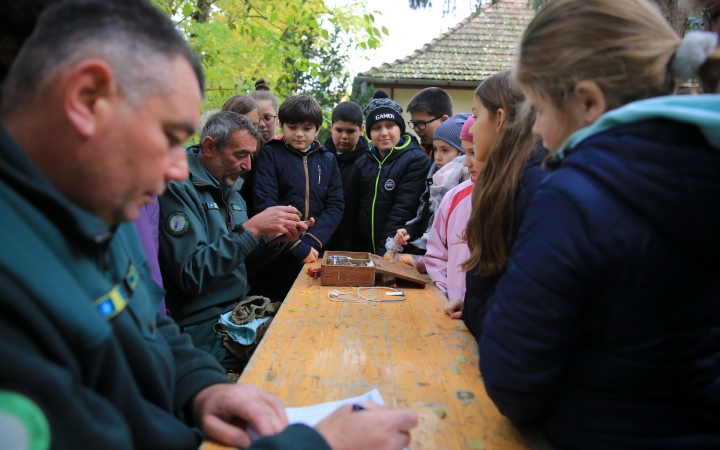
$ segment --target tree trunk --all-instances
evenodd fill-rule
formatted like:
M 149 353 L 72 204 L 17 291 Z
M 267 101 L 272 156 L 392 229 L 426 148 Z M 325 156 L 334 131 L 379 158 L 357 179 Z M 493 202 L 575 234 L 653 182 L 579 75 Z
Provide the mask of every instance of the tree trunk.
M 197 9 L 193 14 L 193 19 L 198 23 L 203 23 L 207 22 L 210 9 L 212 2 L 211 0 L 197 0 L 196 5 Z
M 661 11 L 671 26 L 675 29 L 679 36 L 684 36 L 686 30 L 688 15 L 683 9 L 679 7 L 679 0 L 654 0 L 658 5 Z

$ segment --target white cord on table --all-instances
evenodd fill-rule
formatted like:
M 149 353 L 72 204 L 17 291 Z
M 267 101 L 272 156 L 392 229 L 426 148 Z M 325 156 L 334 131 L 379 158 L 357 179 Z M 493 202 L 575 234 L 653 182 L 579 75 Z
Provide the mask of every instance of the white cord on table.
M 404 295 L 404 292 L 398 289 L 390 287 L 358 287 L 355 292 L 342 292 L 335 290 L 328 292 L 328 300 L 335 302 L 355 303 L 372 302 L 402 302 L 406 300 L 406 298 L 381 299 L 375 298 L 372 294 L 364 295 L 360 290 L 377 290 L 381 289 L 387 291 L 398 292 Z

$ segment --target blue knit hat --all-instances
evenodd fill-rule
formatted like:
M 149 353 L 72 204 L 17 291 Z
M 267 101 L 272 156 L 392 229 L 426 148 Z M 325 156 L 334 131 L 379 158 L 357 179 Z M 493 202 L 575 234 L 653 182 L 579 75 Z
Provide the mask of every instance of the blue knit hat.
M 404 135 L 406 130 L 405 120 L 402 116 L 403 109 L 398 103 L 388 98 L 387 94 L 381 90 L 377 90 L 374 95 L 372 101 L 365 107 L 364 112 L 366 120 L 366 133 L 369 138 L 370 132 L 374 124 L 382 120 L 390 120 L 396 123 L 399 127 L 401 131 L 401 135 Z
M 466 113 L 461 113 L 450 118 L 438 126 L 433 137 L 434 140 L 441 140 L 446 142 L 458 150 L 462 154 L 466 154 L 461 144 L 460 135 L 464 123 L 473 115 Z

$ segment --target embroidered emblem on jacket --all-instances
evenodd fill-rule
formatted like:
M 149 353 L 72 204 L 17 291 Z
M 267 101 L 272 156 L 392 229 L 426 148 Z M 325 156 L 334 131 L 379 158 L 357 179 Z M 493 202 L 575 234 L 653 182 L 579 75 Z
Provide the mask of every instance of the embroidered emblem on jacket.
M 189 227 L 189 221 L 188 217 L 184 212 L 180 211 L 175 211 L 169 215 L 166 224 L 166 228 L 169 233 L 174 236 L 182 236 L 188 231 Z

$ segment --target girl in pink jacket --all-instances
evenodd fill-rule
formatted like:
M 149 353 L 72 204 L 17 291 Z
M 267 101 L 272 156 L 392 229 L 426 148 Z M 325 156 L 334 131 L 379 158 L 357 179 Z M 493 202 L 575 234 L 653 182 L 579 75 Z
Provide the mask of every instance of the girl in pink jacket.
M 458 185 L 446 193 L 437 209 L 428 240 L 425 261 L 427 272 L 438 288 L 445 294 L 449 301 L 444 308 L 445 312 L 457 319 L 461 317 L 461 307 L 465 292 L 465 273 L 460 266 L 469 258 L 470 253 L 466 242 L 462 241 L 471 211 L 473 187 L 483 163 L 474 158 L 473 137 L 469 132 L 475 117 L 470 117 L 463 126 L 460 137 L 462 146 L 466 152 L 464 166 L 468 168 L 470 179 Z

